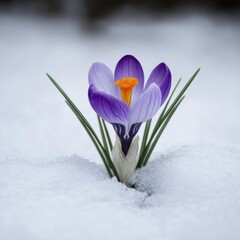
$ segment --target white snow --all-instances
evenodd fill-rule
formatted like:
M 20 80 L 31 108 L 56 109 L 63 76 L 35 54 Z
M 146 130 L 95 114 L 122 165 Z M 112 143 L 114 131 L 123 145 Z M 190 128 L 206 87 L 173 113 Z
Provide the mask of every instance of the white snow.
M 240 238 L 240 130 L 239 126 L 240 110 L 239 106 L 240 96 L 240 40 L 239 17 L 219 15 L 214 16 L 204 13 L 185 13 L 166 16 L 162 16 L 158 19 L 136 21 L 120 14 L 107 20 L 102 34 L 93 35 L 82 30 L 76 21 L 69 19 L 48 19 L 39 17 L 0 13 L 0 87 L 1 93 L 0 114 L 0 239 L 6 240 L 99 239 L 133 239 L 196 240 L 209 239 L 234 240 Z M 166 62 L 172 71 L 175 84 L 181 75 L 186 81 L 199 66 L 201 72 L 189 90 L 181 107 L 173 118 L 157 147 L 152 160 L 147 167 L 137 172 L 132 179 L 139 190 L 130 189 L 113 179 L 109 179 L 98 155 L 84 131 L 64 102 L 62 97 L 46 77 L 44 73 L 49 72 L 72 98 L 94 126 L 97 126 L 97 121 L 87 99 L 87 76 L 90 65 L 95 61 L 104 62 L 113 69 L 119 58 L 126 54 L 134 54 L 141 62 L 147 77 L 153 68 L 161 61 Z
M 160 157 L 135 174 L 133 180 L 138 186 L 141 191 L 130 189 L 114 180 L 108 178 L 103 167 L 75 155 L 68 157 L 61 157 L 54 159 L 35 159 L 31 160 L 11 159 L 0 159 L 0 239 L 99 239 L 172 239 L 239 239 L 240 233 L 239 225 L 240 219 L 240 180 L 239 176 L 240 166 L 240 148 L 221 146 L 222 147 L 200 145 L 179 148 L 174 151 Z

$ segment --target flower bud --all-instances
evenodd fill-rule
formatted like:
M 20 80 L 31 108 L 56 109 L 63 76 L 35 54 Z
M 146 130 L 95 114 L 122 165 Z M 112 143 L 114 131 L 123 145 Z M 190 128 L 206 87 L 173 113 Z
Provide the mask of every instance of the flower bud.
M 122 151 L 121 141 L 120 140 L 118 136 L 116 136 L 116 141 L 112 151 L 112 157 L 114 165 L 118 173 L 121 182 L 122 182 L 128 185 L 129 180 L 134 172 L 137 165 L 138 155 L 139 143 L 138 145 L 139 139 L 138 135 L 133 139 L 129 149 L 126 156 L 125 155 Z

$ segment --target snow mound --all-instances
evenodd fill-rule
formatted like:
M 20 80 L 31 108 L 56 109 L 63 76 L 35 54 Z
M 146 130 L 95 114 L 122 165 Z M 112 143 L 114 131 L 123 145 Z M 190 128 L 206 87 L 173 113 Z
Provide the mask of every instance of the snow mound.
M 0 239 L 17 240 L 23 239 L 27 240 L 42 239 L 105 239 L 149 239 L 153 240 L 162 239 L 239 239 L 240 235 L 239 225 L 240 219 L 240 149 L 236 147 L 204 145 L 200 146 L 185 146 L 176 150 L 160 156 L 145 167 L 135 173 L 131 180 L 137 186 L 138 190 L 128 188 L 114 179 L 109 179 L 103 167 L 75 155 L 68 157 L 59 157 L 55 159 L 0 159 Z
M 166 203 L 170 201 L 177 202 L 195 201 L 200 202 L 208 200 L 218 199 L 239 200 L 240 198 L 240 179 L 239 175 L 240 169 L 240 149 L 233 147 L 222 147 L 211 145 L 209 146 L 185 146 L 166 155 L 161 156 L 153 162 L 151 162 L 144 168 L 143 168 L 136 173 L 132 181 L 138 185 L 138 189 L 149 193 L 150 194 L 158 194 L 165 197 Z

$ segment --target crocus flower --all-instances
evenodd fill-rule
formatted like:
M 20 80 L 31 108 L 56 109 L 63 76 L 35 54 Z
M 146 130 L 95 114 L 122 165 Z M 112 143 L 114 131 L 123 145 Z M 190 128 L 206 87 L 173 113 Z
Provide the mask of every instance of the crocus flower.
M 90 103 L 93 108 L 100 117 L 113 125 L 116 135 L 116 141 L 110 154 L 106 140 L 106 136 L 110 147 L 111 146 L 107 129 L 103 130 L 103 124 L 99 122 L 103 143 L 101 143 L 97 135 L 90 124 L 77 107 L 52 77 L 46 74 L 64 97 L 67 103 L 89 135 L 104 163 L 110 177 L 114 176 L 121 182 L 127 185 L 131 185 L 130 179 L 137 166 L 141 167 L 146 165 L 153 150 L 158 140 L 166 126 L 183 99 L 185 92 L 197 75 L 200 69 L 196 71 L 183 88 L 170 106 L 166 106 L 166 110 L 163 116 L 156 124 L 147 143 L 143 140 L 141 149 L 142 153 L 138 160 L 139 139 L 136 135 L 142 123 L 150 120 L 163 104 L 168 96 L 171 85 L 171 74 L 169 69 L 165 63 L 161 63 L 154 68 L 144 86 L 144 75 L 142 67 L 138 60 L 129 54 L 120 59 L 113 74 L 109 68 L 103 63 L 94 63 L 89 70 L 89 87 L 88 94 Z M 173 92 L 174 92 L 180 81 L 179 80 Z M 145 134 L 144 139 L 148 137 Z
M 114 73 L 114 76 L 112 72 L 105 64 L 97 62 L 92 65 L 89 71 L 89 90 L 88 94 L 90 103 L 97 114 L 102 118 L 113 125 L 115 131 L 121 141 L 122 151 L 126 156 L 132 141 L 139 129 L 142 123 L 147 121 L 153 117 L 159 109 L 166 99 L 169 93 L 171 85 L 171 74 L 169 69 L 165 63 L 161 63 L 153 69 L 145 86 L 144 85 L 144 75 L 142 67 L 138 60 L 134 57 L 130 55 L 126 55 L 119 60 Z

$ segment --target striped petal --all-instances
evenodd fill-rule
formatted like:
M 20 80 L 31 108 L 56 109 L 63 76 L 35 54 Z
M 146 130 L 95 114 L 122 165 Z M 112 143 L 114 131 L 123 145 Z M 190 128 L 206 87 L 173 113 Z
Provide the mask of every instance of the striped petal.
M 127 56 L 122 57 L 117 64 L 115 71 L 115 75 L 114 77 L 115 81 L 120 80 L 123 78 L 131 77 L 132 78 L 136 78 L 138 81 L 138 85 L 134 87 L 132 95 L 132 102 L 134 102 L 143 91 L 144 81 L 144 75 L 142 67 L 139 61 L 134 57 L 130 55 L 125 55 Z M 118 90 L 118 95 L 120 98 L 120 94 Z
M 160 89 L 155 83 L 152 83 L 139 97 L 137 101 L 131 106 L 130 126 L 136 123 L 141 123 L 147 121 L 153 117 L 154 115 L 159 109 L 161 105 L 162 101 L 162 97 Z
M 89 88 L 88 95 L 90 103 L 92 107 L 99 116 L 105 120 L 110 123 L 117 123 L 126 126 L 128 125 L 128 121 L 130 113 L 130 110 L 127 104 L 116 98 L 111 95 L 104 93 L 106 92 L 101 92 L 97 91 L 93 84 Z
M 102 63 L 96 62 L 97 63 L 93 63 L 89 71 L 89 76 L 88 74 L 89 81 L 89 85 L 94 85 L 97 91 L 101 91 L 111 95 L 116 96 L 116 87 L 114 83 L 113 77 L 113 73 L 112 72 L 106 65 Z
M 146 89 L 153 83 L 157 84 L 160 88 L 162 96 L 162 103 L 160 104 L 163 104 L 167 97 L 170 91 L 171 85 L 171 73 L 169 69 L 165 63 L 161 63 L 156 67 L 155 67 L 151 73 L 146 85 L 145 89 Z

